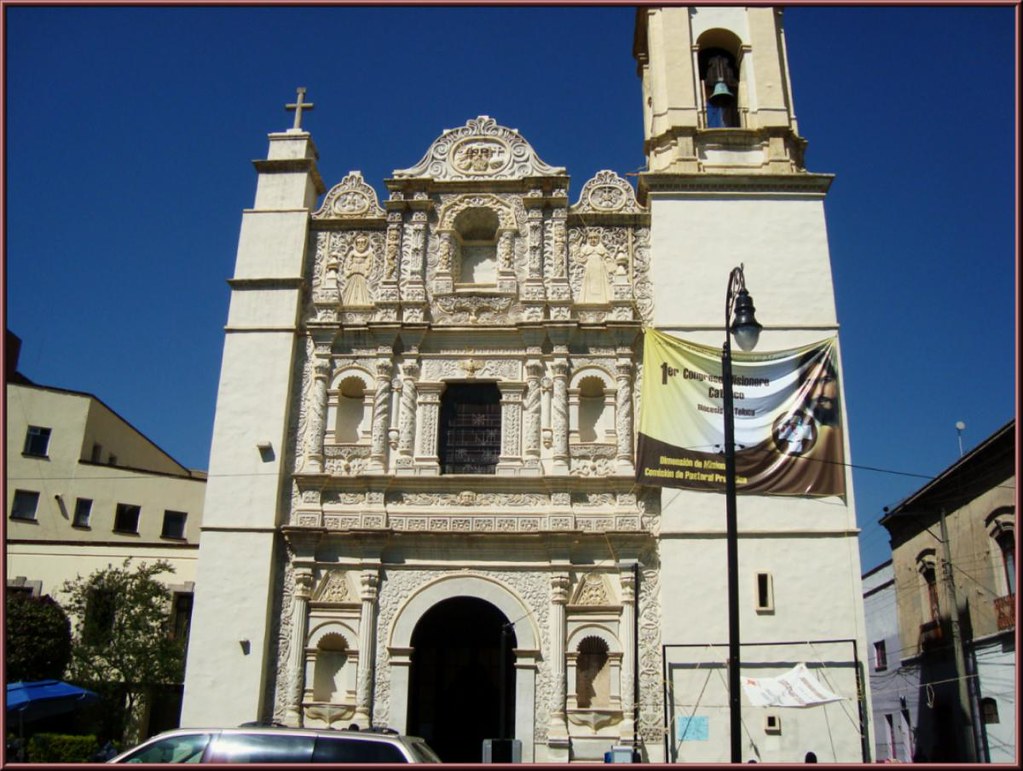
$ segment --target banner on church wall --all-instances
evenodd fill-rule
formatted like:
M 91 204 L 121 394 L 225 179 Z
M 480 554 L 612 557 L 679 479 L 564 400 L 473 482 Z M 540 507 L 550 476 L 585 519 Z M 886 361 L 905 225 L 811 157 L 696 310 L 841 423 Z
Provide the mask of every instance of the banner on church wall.
M 777 352 L 732 353 L 737 491 L 761 494 L 821 496 L 845 496 L 845 473 L 835 338 L 815 344 Z M 649 485 L 724 492 L 725 483 L 723 404 L 721 350 L 685 341 L 649 328 L 644 334 L 643 379 L 637 453 L 637 481 Z

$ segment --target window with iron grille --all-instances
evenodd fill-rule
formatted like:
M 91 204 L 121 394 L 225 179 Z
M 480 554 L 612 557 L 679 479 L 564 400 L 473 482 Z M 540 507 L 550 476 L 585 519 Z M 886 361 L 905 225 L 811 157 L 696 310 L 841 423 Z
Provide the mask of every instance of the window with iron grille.
M 442 397 L 440 416 L 440 432 L 438 449 L 442 474 L 495 474 L 501 446 L 501 416 L 500 393 L 496 383 L 457 383 L 448 385 Z

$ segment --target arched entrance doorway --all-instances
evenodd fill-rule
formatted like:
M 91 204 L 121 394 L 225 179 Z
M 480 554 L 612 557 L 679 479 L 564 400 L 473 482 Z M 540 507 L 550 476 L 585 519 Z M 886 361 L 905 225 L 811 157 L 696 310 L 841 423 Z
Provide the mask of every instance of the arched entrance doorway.
M 412 648 L 407 733 L 425 738 L 444 762 L 480 762 L 482 755 L 482 743 L 485 738 L 512 738 L 515 703 L 514 649 L 517 641 L 510 626 L 502 646 L 502 631 L 509 621 L 499 609 L 487 601 L 471 597 L 456 597 L 436 603 L 416 624 L 411 641 Z

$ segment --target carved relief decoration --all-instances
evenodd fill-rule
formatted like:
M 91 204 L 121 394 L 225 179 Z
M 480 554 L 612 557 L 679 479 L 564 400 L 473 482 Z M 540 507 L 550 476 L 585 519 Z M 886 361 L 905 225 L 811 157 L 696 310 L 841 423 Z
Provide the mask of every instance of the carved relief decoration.
M 360 171 L 351 171 L 344 179 L 327 193 L 320 208 L 311 215 L 313 219 L 380 218 L 385 216 L 384 210 L 380 207 L 375 190 L 365 182 Z
M 460 128 L 446 130 L 430 147 L 422 159 L 414 167 L 394 171 L 395 179 L 410 178 L 431 178 L 435 180 L 520 179 L 536 176 L 565 175 L 565 168 L 551 166 L 540 160 L 533 149 L 517 131 L 498 125 L 495 120 L 487 116 L 479 116 Z
M 597 574 L 588 574 L 583 576 L 580 581 L 572 605 L 603 606 L 607 606 L 612 604 L 605 579 Z
M 571 228 L 568 235 L 569 253 L 569 280 L 575 302 L 581 304 L 608 305 L 612 296 L 612 281 L 618 275 L 628 278 L 630 257 L 629 240 L 629 227 L 594 227 Z
M 601 170 L 583 186 L 579 200 L 572 208 L 571 212 L 618 213 L 646 213 L 645 209 L 638 204 L 634 191 L 629 182 L 610 170 Z
M 352 601 L 346 576 L 344 572 L 339 570 L 328 570 L 313 593 L 312 600 L 316 602 L 333 603 L 340 603 Z

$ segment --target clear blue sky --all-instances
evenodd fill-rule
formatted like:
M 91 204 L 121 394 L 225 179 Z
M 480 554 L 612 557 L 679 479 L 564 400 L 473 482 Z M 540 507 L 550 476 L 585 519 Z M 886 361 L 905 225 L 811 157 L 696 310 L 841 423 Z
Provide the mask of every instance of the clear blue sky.
M 289 128 L 296 86 L 305 86 L 316 108 L 304 120 L 320 151 L 320 171 L 329 189 L 355 168 L 381 193 L 391 171 L 414 165 L 437 135 L 483 113 L 521 131 L 545 162 L 568 168 L 573 203 L 583 183 L 602 168 L 630 174 L 643 166 L 640 82 L 631 56 L 633 8 L 411 8 L 6 7 L 6 325 L 23 339 L 21 371 L 38 383 L 92 392 L 187 466 L 206 468 L 241 210 L 252 205 L 256 178 L 250 160 L 265 157 L 268 132 Z M 883 507 L 895 504 L 959 457 L 955 421 L 964 420 L 963 445 L 968 450 L 1014 416 L 1016 373 L 1015 7 L 802 7 L 786 10 L 785 26 L 799 128 L 808 141 L 807 169 L 837 174 L 826 204 L 841 342 L 864 570 L 888 558 L 887 536 L 877 524 Z

